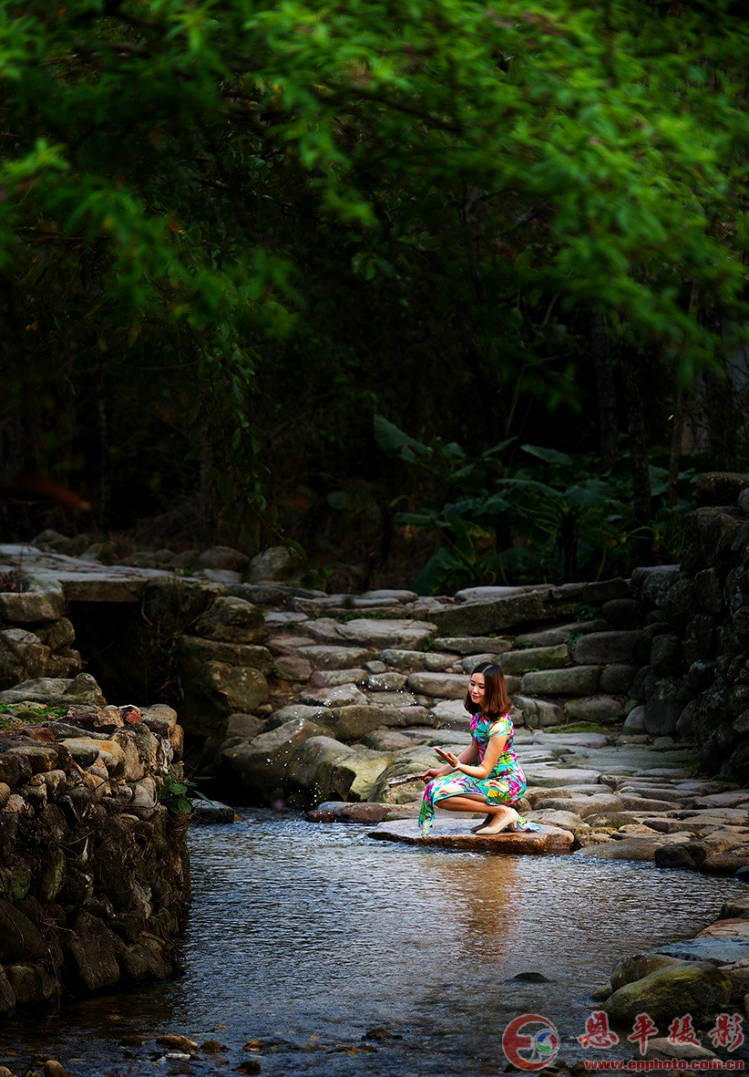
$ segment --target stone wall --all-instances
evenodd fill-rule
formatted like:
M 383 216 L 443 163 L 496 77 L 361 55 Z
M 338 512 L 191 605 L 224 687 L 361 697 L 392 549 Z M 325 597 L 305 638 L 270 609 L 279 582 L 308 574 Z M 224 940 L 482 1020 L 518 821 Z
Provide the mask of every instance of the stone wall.
M 198 576 L 184 576 L 180 570 L 156 569 L 130 564 L 105 565 L 30 546 L 0 546 L 0 690 L 50 677 L 58 680 L 68 702 L 76 702 L 70 682 L 85 666 L 109 698 L 166 699 L 175 704 L 194 745 L 206 744 L 206 754 L 216 749 L 224 735 L 228 716 L 236 711 L 253 712 L 267 702 L 273 657 L 263 644 L 267 634 L 262 610 L 252 603 L 257 587 L 241 583 L 238 572 L 201 569 Z M 219 547 L 200 556 L 218 565 L 243 555 Z
M 749 780 L 749 744 L 745 735 L 749 729 L 749 475 L 713 473 L 702 476 L 698 482 L 698 508 L 686 520 L 686 541 L 680 566 L 636 569 L 631 580 L 634 592 L 642 604 L 642 616 L 651 629 L 650 656 L 637 675 L 633 692 L 641 705 L 630 719 L 630 728 L 639 724 L 650 734 L 674 734 L 694 743 L 701 768 L 743 784 Z
M 5 691 L 0 709 L 0 1016 L 11 1013 L 17 1007 L 174 975 L 180 969 L 176 945 L 190 899 L 185 817 L 169 812 L 170 775 L 179 775 L 182 732 L 173 709 L 160 705 L 141 712 L 135 707 L 104 706 L 94 680 L 83 673 L 68 685 L 79 699 L 88 695 L 88 702 L 70 703 L 53 694 L 44 701 L 24 698 L 25 692 Z

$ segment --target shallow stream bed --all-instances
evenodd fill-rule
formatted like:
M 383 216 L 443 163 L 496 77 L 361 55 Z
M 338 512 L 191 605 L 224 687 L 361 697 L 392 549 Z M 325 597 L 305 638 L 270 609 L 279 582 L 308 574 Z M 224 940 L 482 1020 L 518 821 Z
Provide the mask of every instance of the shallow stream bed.
M 186 975 L 178 981 L 26 1015 L 0 1025 L 0 1061 L 21 1075 L 33 1058 L 58 1057 L 75 1077 L 144 1077 L 149 1074 L 227 1074 L 254 1060 L 265 1077 L 288 1075 L 395 1077 L 498 1075 L 508 1065 L 500 1043 L 506 1024 L 523 1014 L 539 1014 L 554 1024 L 562 1037 L 560 1060 L 614 1057 L 617 1051 L 583 1050 L 577 1041 L 591 1008 L 590 991 L 606 980 L 619 957 L 692 935 L 717 916 L 723 900 L 746 890 L 739 882 L 632 863 L 573 857 L 496 857 L 371 841 L 366 826 L 312 823 L 296 818 L 248 812 L 235 825 L 194 827 L 190 834 L 194 898 L 184 949 Z M 164 1058 L 169 1049 L 155 1042 L 165 1032 L 222 1046 L 190 1060 Z

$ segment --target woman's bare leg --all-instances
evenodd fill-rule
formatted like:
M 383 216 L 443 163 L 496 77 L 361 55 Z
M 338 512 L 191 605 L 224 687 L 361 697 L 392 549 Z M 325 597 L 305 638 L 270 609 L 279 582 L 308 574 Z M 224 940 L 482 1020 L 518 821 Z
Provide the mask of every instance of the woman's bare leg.
M 441 808 L 449 811 L 470 812 L 488 811 L 493 814 L 486 804 L 484 798 L 478 796 L 474 797 L 465 795 L 457 795 L 446 797 L 435 802 L 435 808 Z

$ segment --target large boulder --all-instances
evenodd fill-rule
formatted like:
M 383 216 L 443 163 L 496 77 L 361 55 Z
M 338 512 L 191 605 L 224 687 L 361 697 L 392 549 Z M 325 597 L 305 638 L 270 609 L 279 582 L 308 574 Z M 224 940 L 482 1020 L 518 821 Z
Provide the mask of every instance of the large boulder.
M 13 591 L 0 591 L 0 621 L 12 624 L 35 624 L 57 620 L 63 616 L 65 604 L 62 589 L 57 583 L 50 581 L 49 586 L 43 590 Z
M 87 673 L 80 673 L 74 679 L 62 678 L 49 678 L 45 677 L 21 683 L 0 693 L 0 702 L 7 703 L 23 702 L 27 701 L 48 704 L 63 704 L 67 705 L 80 704 L 92 704 L 97 707 L 105 707 L 106 701 L 100 688 L 93 676 Z
M 217 596 L 197 622 L 193 630 L 195 635 L 225 642 L 246 644 L 264 640 L 268 635 L 262 610 L 241 598 L 230 596 Z
M 67 941 L 66 947 L 68 955 L 67 965 L 75 980 L 88 991 L 95 991 L 114 986 L 120 980 L 120 969 L 118 957 L 124 949 L 124 944 L 99 918 L 87 912 L 81 912 Z
M 345 799 L 348 791 L 348 785 L 344 782 L 345 788 L 341 789 L 333 777 L 334 769 L 354 753 L 354 749 L 331 736 L 320 734 L 312 737 L 296 748 L 289 759 L 286 771 L 286 779 L 290 787 L 298 787 L 306 793 L 310 802 L 316 802 L 322 799 L 328 799 L 335 795 L 340 799 Z
M 217 661 L 210 661 L 197 667 L 189 662 L 181 670 L 183 700 L 180 711 L 184 727 L 189 733 L 204 737 L 224 735 L 227 715 L 235 712 L 252 713 L 269 699 L 269 688 L 265 676 L 260 671 L 249 666 L 239 666 Z
M 653 952 L 649 952 L 642 954 L 630 955 L 619 960 L 615 967 L 611 977 L 611 987 L 614 992 L 629 983 L 639 980 L 653 972 L 660 969 L 673 966 L 680 963 L 678 959 L 667 955 Z
M 288 721 L 255 737 L 252 741 L 240 741 L 223 747 L 219 754 L 219 769 L 232 778 L 248 804 L 269 804 L 283 797 L 289 781 L 289 768 L 298 750 L 312 737 L 326 737 L 326 729 L 304 717 Z M 346 746 L 341 745 L 341 751 L 347 751 Z
M 338 740 L 348 743 L 361 741 L 374 730 L 381 727 L 403 727 L 409 723 L 405 711 L 392 707 L 383 708 L 365 704 L 354 704 L 345 706 L 327 709 L 323 720 L 331 729 Z
M 731 979 L 713 966 L 696 962 L 681 962 L 656 969 L 641 978 L 625 984 L 613 993 L 602 1006 L 612 1023 L 619 1026 L 631 1025 L 639 1013 L 647 1012 L 656 1024 L 666 1023 L 689 1012 L 697 1023 L 726 1007 L 731 997 Z
M 361 747 L 348 747 L 329 737 L 316 737 L 309 739 L 296 754 L 289 767 L 289 776 L 291 781 L 309 790 L 311 802 L 333 798 L 361 801 L 369 799 L 378 779 L 391 763 L 393 758 L 392 754 Z
M 236 571 L 241 573 L 249 564 L 249 559 L 247 555 L 233 548 L 224 546 L 214 546 L 200 552 L 195 559 L 195 566 L 203 569 Z
M 516 694 L 513 698 L 512 720 L 516 725 L 523 724 L 530 729 L 541 729 L 560 724 L 564 721 L 564 712 L 561 706 L 552 702 Z
M 274 546 L 266 549 L 252 558 L 249 565 L 249 578 L 251 582 L 284 580 L 289 579 L 303 567 L 304 557 L 297 551 L 285 546 Z
M 47 674 L 51 652 L 49 647 L 45 646 L 35 633 L 18 628 L 8 628 L 0 631 L 0 686 L 9 687 L 20 682 L 45 676 Z
M 264 646 L 221 641 L 193 636 L 183 636 L 179 641 L 176 651 L 183 675 L 189 671 L 197 674 L 207 662 L 219 662 L 230 665 L 252 667 L 266 674 L 270 673 L 274 663 L 272 653 Z

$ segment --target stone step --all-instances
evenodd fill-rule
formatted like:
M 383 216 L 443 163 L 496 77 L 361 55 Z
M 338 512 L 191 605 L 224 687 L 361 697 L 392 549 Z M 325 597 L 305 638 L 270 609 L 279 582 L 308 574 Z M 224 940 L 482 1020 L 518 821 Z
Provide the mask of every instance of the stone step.
M 512 674 L 523 674 L 527 672 L 563 668 L 570 664 L 570 650 L 564 643 L 553 646 L 538 647 L 507 651 L 501 656 L 499 663 L 505 675 Z
M 574 644 L 579 637 L 589 633 L 606 631 L 610 626 L 607 621 L 599 618 L 594 620 L 566 622 L 537 631 L 522 633 L 515 637 L 515 644 L 524 647 L 536 647 L 555 646 L 561 644 Z
M 519 725 L 518 718 L 522 720 L 522 724 L 534 729 L 544 728 L 564 723 L 563 709 L 559 704 L 539 699 L 524 696 L 516 693 L 512 696 L 513 705 L 512 715 L 514 723 Z
M 569 722 L 577 722 L 581 721 L 602 724 L 607 724 L 623 721 L 626 715 L 626 700 L 601 694 L 567 701 L 563 708 L 564 719 Z
M 522 694 L 549 696 L 589 696 L 597 691 L 601 670 L 600 665 L 579 665 L 560 669 L 553 669 L 533 671 L 523 675 L 521 685 Z
M 586 665 L 616 663 L 631 663 L 636 659 L 639 645 L 643 642 L 647 643 L 647 636 L 642 631 L 629 630 L 625 631 L 609 631 L 585 634 L 573 645 L 572 654 L 575 662 L 579 665 Z M 644 654 L 643 659 L 648 657 Z
M 467 689 L 467 681 L 465 677 L 445 673 L 427 672 L 415 672 L 408 676 L 407 684 L 409 689 L 426 696 L 441 699 L 464 699 Z
M 434 637 L 436 630 L 434 625 L 428 622 L 408 619 L 384 619 L 357 618 L 341 622 L 328 617 L 324 617 L 299 624 L 298 629 L 319 642 L 333 644 L 340 646 L 349 643 L 372 648 L 378 651 L 389 647 L 396 648 L 400 647 L 416 650 L 420 649 Z
M 406 673 L 421 671 L 446 672 L 455 662 L 456 656 L 451 654 L 437 653 L 430 651 L 423 651 L 392 648 L 388 648 L 378 653 L 378 659 L 394 670 Z
M 499 655 L 491 652 L 484 652 L 466 656 L 460 660 L 459 665 L 465 675 L 470 675 L 476 667 L 480 664 L 490 663 L 501 667 L 501 659 Z
M 308 682 L 308 688 L 312 689 L 332 687 L 348 684 L 362 686 L 368 681 L 369 673 L 365 668 L 344 668 L 342 669 L 325 669 L 314 671 Z
M 486 636 L 461 636 L 459 637 L 439 637 L 434 640 L 433 647 L 434 651 L 449 652 L 461 655 L 468 655 L 482 652 L 496 654 L 501 654 L 511 649 L 512 645 L 511 640 Z
M 334 670 L 362 666 L 375 658 L 376 653 L 374 649 L 341 642 L 333 644 L 310 644 L 306 638 L 303 642 L 295 647 L 296 652 L 309 661 L 319 669 Z

